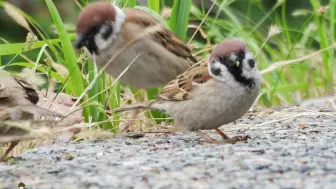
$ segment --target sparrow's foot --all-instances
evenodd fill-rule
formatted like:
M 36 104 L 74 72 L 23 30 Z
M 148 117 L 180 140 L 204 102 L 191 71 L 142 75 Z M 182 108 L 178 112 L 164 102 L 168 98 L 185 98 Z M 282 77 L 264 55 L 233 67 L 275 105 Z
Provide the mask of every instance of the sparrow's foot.
M 125 125 L 121 130 L 121 132 L 129 132 L 130 130 L 130 128 L 133 124 L 134 126 L 135 121 L 134 120 L 138 117 L 139 113 L 139 109 L 136 109 L 132 111 L 131 114 L 131 119 L 127 121 Z
M 6 157 L 0 157 L 0 162 L 7 162 L 8 160 L 8 158 Z
M 217 128 L 218 129 L 215 129 L 217 133 L 221 135 L 224 141 L 225 140 L 229 139 L 231 138 L 227 136 L 224 132 Z
M 235 144 L 237 142 L 245 142 L 251 137 L 245 136 L 244 137 L 238 136 L 234 137 L 223 140 L 218 140 L 214 139 L 203 133 L 199 131 L 197 131 L 197 133 L 199 136 L 203 138 L 205 143 L 218 144 Z
M 132 134 L 127 134 L 126 136 L 127 138 L 138 139 L 144 137 L 144 134 L 142 133 L 136 133 Z
M 247 136 L 237 136 L 233 137 L 222 141 L 224 142 L 232 144 L 235 144 L 237 142 L 247 142 L 247 140 L 251 137 Z
M 196 131 L 197 135 L 199 135 L 203 140 L 204 138 L 204 142 L 207 143 L 214 144 L 218 144 L 219 142 L 223 142 L 222 140 L 218 140 L 214 139 L 209 136 L 205 134 L 200 131 Z
M 0 158 L 0 162 L 6 162 L 10 159 L 11 159 L 13 158 L 9 156 L 10 153 L 19 142 L 18 141 L 14 141 L 10 143 L 10 145 L 4 154 L 4 156 L 3 154 Z
M 3 162 L 9 162 L 15 160 L 15 158 L 11 156 L 7 156 L 3 155 L 4 156 L 0 157 L 0 163 Z

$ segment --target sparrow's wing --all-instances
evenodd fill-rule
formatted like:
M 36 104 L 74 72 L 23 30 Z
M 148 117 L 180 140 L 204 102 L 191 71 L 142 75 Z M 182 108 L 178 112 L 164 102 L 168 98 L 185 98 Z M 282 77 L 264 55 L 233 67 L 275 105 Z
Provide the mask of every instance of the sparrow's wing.
M 160 24 L 162 29 L 152 34 L 153 38 L 155 41 L 163 46 L 168 50 L 174 54 L 181 57 L 188 59 L 196 64 L 197 60 L 192 56 L 190 48 L 172 32 L 164 26 L 154 17 L 142 10 L 134 8 L 125 8 L 124 11 L 127 15 L 126 22 L 130 23 L 135 22 L 133 23 L 141 24 L 144 28 L 152 26 L 155 26 L 156 24 Z
M 15 76 L 10 73 L 3 70 L 0 70 L 0 98 L 23 99 L 22 100 L 26 99 L 30 101 L 31 103 L 35 104 L 37 103 L 39 99 L 38 94 L 35 89 L 34 86 L 16 76 Z
M 35 104 L 39 101 L 39 97 L 37 92 L 33 86 L 33 85 L 30 84 L 18 78 L 15 78 L 16 82 L 20 85 L 21 85 L 22 88 L 25 92 L 27 96 L 27 98 L 31 103 Z
M 6 120 L 10 118 L 10 115 L 8 111 L 0 109 L 0 121 Z
M 202 84 L 203 84 L 212 79 L 212 78 L 209 74 L 207 66 L 207 61 L 203 61 L 194 65 L 187 70 L 182 74 L 178 76 L 177 77 L 177 78 L 173 80 L 166 85 L 161 92 L 157 94 L 157 98 L 159 99 L 173 101 L 180 101 L 188 99 L 188 92 L 192 91 L 195 87 L 197 87 Z
M 16 77 L 9 73 L 3 70 L 0 70 L 0 110 L 2 110 L 2 117 L 6 117 L 8 113 L 13 117 L 17 117 L 14 115 L 20 115 L 21 112 L 39 116 L 44 116 L 61 117 L 63 116 L 59 114 L 46 109 L 35 105 L 38 102 L 39 98 L 37 91 L 34 88 L 34 86 L 23 80 L 18 77 Z M 22 116 L 17 116 L 20 117 Z

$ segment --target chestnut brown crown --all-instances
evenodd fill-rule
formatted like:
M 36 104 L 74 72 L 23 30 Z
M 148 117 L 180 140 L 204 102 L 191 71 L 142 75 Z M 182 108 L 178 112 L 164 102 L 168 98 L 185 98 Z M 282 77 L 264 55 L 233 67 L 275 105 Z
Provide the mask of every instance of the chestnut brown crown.
M 230 53 L 249 52 L 249 50 L 247 46 L 243 41 L 236 39 L 229 39 L 225 40 L 221 43 L 217 45 L 211 54 L 209 61 L 213 61 L 213 60 L 218 58 L 219 57 L 224 57 L 228 55 Z
M 77 17 L 76 30 L 77 33 L 84 34 L 88 33 L 91 29 L 95 27 L 103 24 L 107 22 L 115 22 L 115 17 L 116 12 L 113 6 L 111 6 L 111 3 L 105 2 L 94 2 L 96 3 L 91 3 L 86 6 Z

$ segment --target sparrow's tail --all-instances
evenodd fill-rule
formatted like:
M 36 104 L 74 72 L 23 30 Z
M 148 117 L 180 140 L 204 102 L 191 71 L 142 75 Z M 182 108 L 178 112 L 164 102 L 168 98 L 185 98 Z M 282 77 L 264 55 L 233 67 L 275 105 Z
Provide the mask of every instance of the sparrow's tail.
M 119 108 L 116 108 L 110 111 L 113 113 L 118 112 L 127 111 L 135 109 L 146 109 L 155 110 L 159 109 L 157 108 L 154 106 L 153 106 L 157 100 L 149 100 L 151 101 L 142 102 L 129 105 L 124 106 Z

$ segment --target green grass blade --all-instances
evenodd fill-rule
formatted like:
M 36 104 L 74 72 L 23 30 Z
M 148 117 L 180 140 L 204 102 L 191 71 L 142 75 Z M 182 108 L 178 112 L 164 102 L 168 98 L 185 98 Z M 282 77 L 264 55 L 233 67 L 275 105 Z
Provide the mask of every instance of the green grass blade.
M 97 81 L 88 92 L 89 98 L 92 97 L 91 101 L 98 102 L 99 96 L 95 96 L 99 91 L 99 79 L 98 77 Z M 95 78 L 94 65 L 91 60 L 87 63 L 88 69 L 88 73 L 90 83 L 94 78 Z M 96 111 L 97 107 L 93 105 L 91 107 L 90 105 L 91 113 L 92 122 L 97 122 L 99 119 L 99 113 L 100 112 Z
M 113 109 L 119 107 L 120 107 L 120 85 L 118 81 L 109 91 L 110 94 L 113 94 L 111 95 L 109 95 L 108 103 L 110 108 Z M 112 114 L 113 118 L 112 127 L 112 132 L 117 133 L 119 130 L 120 118 L 120 114 L 118 113 L 114 113 Z
M 61 40 L 62 46 L 66 63 L 65 66 L 70 70 L 74 70 L 72 71 L 72 75 L 70 78 L 71 83 L 72 81 L 72 86 L 76 86 L 77 87 L 73 87 L 73 91 L 74 95 L 79 96 L 84 90 L 84 86 L 82 81 L 82 77 L 79 69 L 77 66 L 77 58 L 73 48 L 73 46 L 65 28 L 62 20 L 58 12 L 56 7 L 52 1 L 53 0 L 45 0 L 46 3 L 50 12 L 59 34 Z
M 158 13 L 159 13 L 160 9 L 160 1 L 158 0 L 148 0 L 148 4 L 149 8 L 150 8 Z
M 192 2 L 192 0 L 175 0 L 173 5 L 172 14 L 169 21 L 169 25 L 171 29 L 180 39 L 185 40 L 186 40 L 187 31 L 189 19 L 189 15 Z
M 321 6 L 320 2 L 315 0 L 310 0 L 310 1 L 315 13 L 314 16 L 314 20 L 317 26 L 320 40 L 320 49 L 325 48 L 330 45 L 328 44 L 329 40 L 327 35 L 328 33 L 326 29 L 327 27 L 322 13 L 318 12 L 321 7 Z M 323 51 L 325 52 L 322 52 L 323 63 L 325 72 L 325 78 L 326 82 L 325 89 L 329 95 L 333 93 L 333 77 L 331 69 L 329 65 L 329 56 L 328 51 Z
M 131 7 L 135 7 L 137 5 L 136 0 L 121 0 L 117 1 L 117 2 L 119 6 L 122 5 L 120 6 Z
M 70 72 L 70 85 L 72 86 L 71 93 L 76 96 L 80 96 L 84 89 L 83 79 L 80 71 L 77 65 L 77 58 L 72 44 L 69 35 L 68 35 L 63 22 L 60 16 L 56 7 L 52 1 L 53 0 L 45 0 L 46 3 L 58 32 L 61 42 L 62 46 L 62 50 L 64 54 L 65 61 L 65 65 L 68 69 Z M 90 116 L 90 112 L 88 108 L 84 108 L 84 114 L 87 119 L 89 114 Z
M 7 55 L 16 54 L 22 52 L 26 52 L 31 50 L 40 48 L 46 44 L 48 43 L 46 41 L 37 41 L 35 42 L 31 42 L 32 46 L 31 44 L 30 48 L 24 48 L 26 45 L 26 43 L 16 43 L 4 44 L 0 44 L 0 56 L 3 55 Z M 56 44 L 62 41 L 59 39 L 48 40 L 49 45 L 50 44 Z M 75 35 L 73 34 L 68 37 L 71 39 L 75 39 Z

